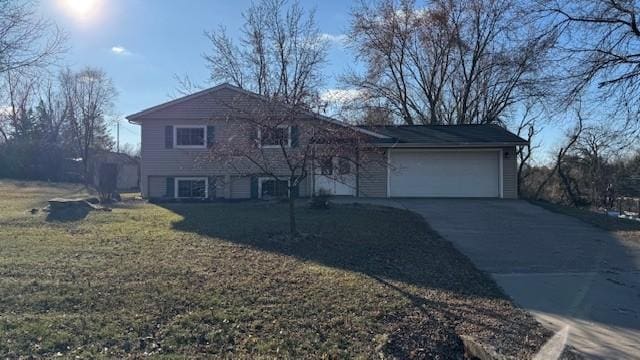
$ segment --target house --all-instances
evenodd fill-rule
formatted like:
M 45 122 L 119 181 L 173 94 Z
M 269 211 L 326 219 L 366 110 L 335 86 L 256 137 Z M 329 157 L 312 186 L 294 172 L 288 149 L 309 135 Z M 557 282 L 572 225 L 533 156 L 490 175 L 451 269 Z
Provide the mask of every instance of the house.
M 308 196 L 322 189 L 336 195 L 367 197 L 460 197 L 517 198 L 517 170 L 516 147 L 525 145 L 526 141 L 498 126 L 489 125 L 437 126 L 370 126 L 354 127 L 324 116 L 308 113 L 299 122 L 300 126 L 324 124 L 328 127 L 347 127 L 367 138 L 367 146 L 356 151 L 372 160 L 357 166 L 329 158 L 329 166 L 319 165 L 298 187 L 299 196 Z M 216 144 L 226 141 L 241 141 L 252 136 L 250 117 L 235 114 L 242 109 L 251 109 L 264 99 L 258 95 L 228 84 L 224 84 L 152 107 L 127 117 L 130 122 L 141 126 L 141 191 L 145 198 L 186 198 L 237 199 L 258 198 L 282 192 L 288 183 L 280 184 L 247 165 L 242 171 L 215 161 L 200 161 L 210 152 L 216 152 Z M 277 137 L 287 140 L 289 146 L 295 146 L 298 126 L 283 126 Z M 263 136 L 259 141 L 267 155 L 271 139 Z M 332 168 L 339 172 L 339 176 L 328 176 Z M 244 128 L 237 124 L 248 124 Z

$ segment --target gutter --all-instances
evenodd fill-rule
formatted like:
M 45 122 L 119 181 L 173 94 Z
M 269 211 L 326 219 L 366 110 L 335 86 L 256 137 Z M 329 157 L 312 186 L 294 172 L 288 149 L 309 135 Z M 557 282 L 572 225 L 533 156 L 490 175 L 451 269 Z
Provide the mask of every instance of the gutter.
M 394 143 L 372 143 L 368 144 L 372 147 L 389 148 L 486 148 L 503 147 L 520 146 L 524 146 L 528 144 L 528 142 L 503 142 L 481 143 L 441 143 L 437 144 L 423 143 L 402 143 L 396 142 Z

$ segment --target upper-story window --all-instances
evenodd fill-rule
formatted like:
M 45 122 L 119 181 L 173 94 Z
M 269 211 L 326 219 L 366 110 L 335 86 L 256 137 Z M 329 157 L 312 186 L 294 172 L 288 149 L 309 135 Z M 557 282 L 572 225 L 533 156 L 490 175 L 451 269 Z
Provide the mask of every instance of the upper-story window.
M 265 148 L 269 148 L 280 147 L 282 143 L 286 147 L 291 147 L 291 127 L 286 125 L 282 125 L 274 128 L 259 129 L 259 136 L 261 147 Z
M 205 148 L 207 136 L 206 131 L 206 126 L 175 126 L 174 138 L 175 148 Z

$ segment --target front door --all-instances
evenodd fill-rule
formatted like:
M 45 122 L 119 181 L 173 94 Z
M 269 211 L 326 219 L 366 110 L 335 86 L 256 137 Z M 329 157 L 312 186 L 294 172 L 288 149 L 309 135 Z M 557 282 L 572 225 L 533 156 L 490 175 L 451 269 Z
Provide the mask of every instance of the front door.
M 325 192 L 331 195 L 344 196 L 356 196 L 356 177 L 352 169 L 354 166 L 349 160 L 333 158 L 331 159 L 327 159 L 323 162 L 320 165 L 319 173 L 315 175 L 315 193 Z

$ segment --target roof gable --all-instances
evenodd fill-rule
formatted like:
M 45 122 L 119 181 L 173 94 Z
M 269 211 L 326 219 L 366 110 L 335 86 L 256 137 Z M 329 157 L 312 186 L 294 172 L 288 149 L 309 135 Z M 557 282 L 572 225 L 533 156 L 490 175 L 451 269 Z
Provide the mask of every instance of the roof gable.
M 224 117 L 233 112 L 233 107 L 238 107 L 249 108 L 256 105 L 256 102 L 263 102 L 269 100 L 265 97 L 232 85 L 227 83 L 223 83 L 214 87 L 207 89 L 176 99 L 145 109 L 137 113 L 127 116 L 126 119 L 133 123 L 138 123 L 143 120 L 152 119 L 179 119 L 183 120 L 196 119 L 209 119 L 213 117 Z M 309 117 L 329 122 L 336 125 L 348 127 L 365 134 L 382 139 L 387 139 L 386 135 L 381 134 L 362 128 L 353 126 L 338 120 L 308 111 L 306 113 Z
M 240 89 L 227 83 L 225 83 L 206 89 L 150 107 L 141 111 L 126 117 L 129 121 L 135 123 L 141 120 L 148 119 L 181 118 L 197 118 L 199 119 L 211 117 L 216 111 L 220 111 L 226 101 L 230 102 L 234 100 L 234 96 L 240 95 Z

